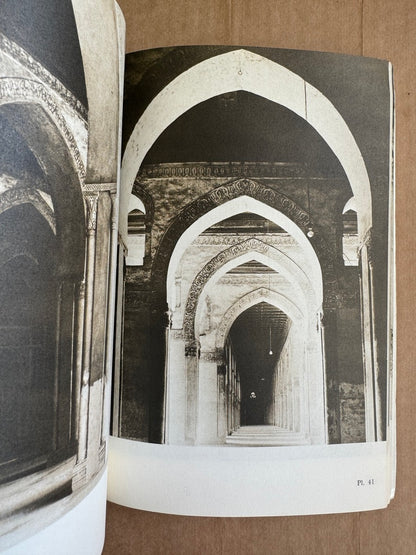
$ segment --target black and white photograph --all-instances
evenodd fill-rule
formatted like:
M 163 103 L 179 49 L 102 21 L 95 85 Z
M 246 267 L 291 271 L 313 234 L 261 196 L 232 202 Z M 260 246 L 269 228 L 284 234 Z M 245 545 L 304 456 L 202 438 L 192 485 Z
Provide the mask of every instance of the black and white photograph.
M 389 397 L 392 362 L 393 299 L 390 291 L 393 270 L 392 211 L 392 100 L 390 64 L 386 61 L 326 53 L 244 47 L 201 46 L 157 49 L 129 54 L 126 58 L 123 127 L 123 154 L 120 229 L 126 240 L 125 271 L 119 269 L 118 354 L 115 360 L 112 433 L 118 437 L 153 443 L 189 446 L 302 446 L 386 441 L 390 421 Z
M 92 6 L 81 2 L 43 0 L 39 2 L 5 0 L 0 9 L 0 407 L 0 547 L 5 547 L 46 526 L 71 509 L 102 480 L 105 468 L 112 357 L 112 345 L 108 329 L 113 320 L 115 257 L 117 238 L 117 140 L 119 113 L 119 59 L 117 13 L 113 2 L 103 6 L 96 23 L 110 33 L 93 47 L 91 43 Z M 97 74 L 108 78 L 109 91 L 103 95 L 97 82 Z M 106 61 L 106 68 L 98 66 L 96 52 L 103 44 Z

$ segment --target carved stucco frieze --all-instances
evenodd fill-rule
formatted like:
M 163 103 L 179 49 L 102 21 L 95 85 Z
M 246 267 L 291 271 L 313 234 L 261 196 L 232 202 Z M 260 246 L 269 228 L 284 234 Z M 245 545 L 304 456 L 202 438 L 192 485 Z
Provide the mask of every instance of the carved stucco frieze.
M 196 238 L 193 243 L 196 245 L 207 246 L 213 246 L 232 245 L 240 242 L 242 237 L 241 235 L 231 236 L 224 234 L 216 234 L 214 235 L 201 235 Z M 267 242 L 275 246 L 294 246 L 298 245 L 297 241 L 289 234 L 277 234 L 267 233 Z M 260 235 L 255 237 L 261 240 Z
M 277 162 L 273 163 L 265 162 L 231 162 L 227 163 L 213 162 L 200 162 L 198 163 L 180 163 L 148 164 L 141 167 L 138 178 L 143 179 L 174 178 L 242 178 L 251 176 L 271 178 L 304 177 L 308 176 L 307 171 L 304 165 L 296 163 Z
M 17 44 L 0 32 L 0 50 L 4 52 L 14 60 L 21 64 L 24 68 L 28 70 L 44 83 L 45 83 L 69 105 L 75 111 L 86 121 L 88 116 L 87 108 L 63 85 L 61 81 L 54 76 L 41 64 L 37 61 L 27 52 Z
M 21 78 L 13 78 L 5 77 L 0 79 L 0 104 L 25 101 L 31 103 L 36 103 L 44 107 L 53 120 L 57 125 L 66 143 L 71 154 L 81 182 L 83 183 L 85 179 L 85 168 L 77 143 L 64 118 L 61 109 L 53 98 L 48 92 L 44 84 L 37 81 Z
M 81 190 L 85 193 L 94 193 L 107 192 L 111 194 L 117 194 L 117 184 L 113 182 L 107 182 L 102 183 L 84 183 Z
M 225 358 L 223 349 L 216 349 L 213 351 L 201 351 L 200 356 L 200 360 L 207 362 L 212 362 L 217 364 L 218 365 L 224 365 L 225 363 Z
M 32 188 L 20 187 L 16 186 L 0 194 L 0 214 L 5 211 L 15 206 L 28 203 L 34 206 L 34 208 L 45 218 L 55 235 L 56 233 L 56 222 L 54 212 L 52 209 L 42 197 L 36 188 Z
M 251 179 L 243 178 L 218 187 L 201 196 L 184 208 L 176 217 L 164 235 L 156 254 L 152 269 L 152 275 L 153 287 L 156 298 L 164 298 L 166 294 L 165 288 L 167 272 L 171 255 L 178 240 L 185 230 L 202 216 L 216 207 L 221 205 L 230 200 L 246 195 L 278 210 L 294 222 L 305 234 L 312 223 L 307 212 L 298 206 L 289 198 L 283 194 L 273 189 Z M 326 284 L 330 283 L 330 288 L 337 288 L 337 277 L 335 269 L 335 253 L 323 236 L 319 226 L 314 224 L 315 233 L 310 242 L 316 253 L 322 268 L 324 287 L 324 298 L 326 293 Z
M 84 195 L 86 203 L 87 211 L 87 229 L 89 232 L 93 232 L 96 230 L 97 218 L 97 214 L 99 193 L 88 193 Z
M 220 278 L 221 285 L 236 285 L 240 286 L 249 285 L 267 285 L 276 286 L 280 281 L 281 283 L 282 277 L 278 274 L 264 274 L 263 276 L 250 274 L 246 275 L 240 275 L 236 274 L 228 275 L 226 274 Z
M 191 286 L 187 299 L 183 325 L 185 337 L 189 339 L 193 338 L 194 334 L 195 317 L 196 309 L 201 292 L 210 278 L 225 264 L 230 261 L 245 253 L 253 251 L 265 254 L 267 254 L 273 247 L 255 238 L 249 238 L 249 239 L 231 246 L 218 254 L 208 262 L 196 276 Z

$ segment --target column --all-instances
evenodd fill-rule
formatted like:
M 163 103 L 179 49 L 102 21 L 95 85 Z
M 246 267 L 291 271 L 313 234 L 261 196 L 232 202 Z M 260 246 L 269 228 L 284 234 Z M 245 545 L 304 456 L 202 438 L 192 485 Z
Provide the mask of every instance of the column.
M 197 340 L 189 341 L 185 346 L 186 374 L 186 430 L 185 439 L 188 444 L 195 444 L 197 441 L 197 436 L 198 400 L 198 391 L 199 369 L 198 365 L 199 359 L 199 352 L 200 346 Z
M 184 444 L 186 436 L 187 389 L 187 361 L 185 357 L 185 342 L 183 336 L 183 330 L 179 329 L 168 329 L 168 344 L 166 392 L 166 423 L 165 442 L 169 444 Z
M 198 431 L 197 435 L 198 443 L 205 444 L 215 444 L 219 443 L 218 432 L 218 406 L 219 402 L 218 395 L 218 368 L 223 362 L 222 352 L 212 351 L 201 352 L 199 363 L 199 376 L 198 399 Z
M 367 236 L 360 250 L 359 256 L 360 264 L 360 272 L 362 327 L 364 362 L 364 382 L 366 437 L 366 441 L 376 441 L 383 439 L 382 421 L 381 398 L 378 386 L 378 375 L 379 371 L 377 357 L 377 344 L 375 332 L 375 319 L 373 297 L 373 273 L 371 235 L 371 231 Z
M 84 196 L 87 209 L 87 234 L 86 267 L 85 298 L 83 350 L 83 366 L 81 384 L 80 407 L 80 420 L 78 454 L 78 463 L 87 457 L 88 424 L 89 418 L 88 412 L 89 398 L 89 388 L 91 364 L 92 324 L 93 314 L 94 292 L 95 254 L 96 230 L 97 219 L 98 193 L 89 193 Z
M 115 187 L 110 193 L 111 203 L 111 225 L 109 245 L 109 272 L 107 302 L 107 322 L 106 333 L 107 339 L 105 359 L 103 394 L 102 426 L 101 433 L 101 444 L 104 444 L 110 430 L 112 385 L 114 339 L 116 331 L 115 327 L 116 307 L 116 296 L 118 241 L 118 211 L 117 192 Z

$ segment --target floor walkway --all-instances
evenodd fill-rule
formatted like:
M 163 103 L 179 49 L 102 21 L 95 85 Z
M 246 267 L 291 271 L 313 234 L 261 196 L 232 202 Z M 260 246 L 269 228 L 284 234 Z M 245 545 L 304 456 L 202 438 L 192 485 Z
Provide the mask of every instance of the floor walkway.
M 226 439 L 226 444 L 230 445 L 251 446 L 273 446 L 306 445 L 310 444 L 310 440 L 303 433 L 295 432 L 271 425 L 260 425 L 256 426 L 243 426 L 230 434 Z

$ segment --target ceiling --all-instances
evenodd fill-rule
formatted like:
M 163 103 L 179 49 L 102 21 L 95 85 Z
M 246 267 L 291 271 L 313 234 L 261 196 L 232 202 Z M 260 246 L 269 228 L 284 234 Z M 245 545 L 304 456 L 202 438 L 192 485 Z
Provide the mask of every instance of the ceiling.
M 299 163 L 308 167 L 313 175 L 324 176 L 343 176 L 344 172 L 337 158 L 315 129 L 303 119 L 284 107 L 264 98 L 245 91 L 236 91 L 217 96 L 196 105 L 174 121 L 158 138 L 145 157 L 143 164 L 150 164 L 182 162 L 282 162 Z

